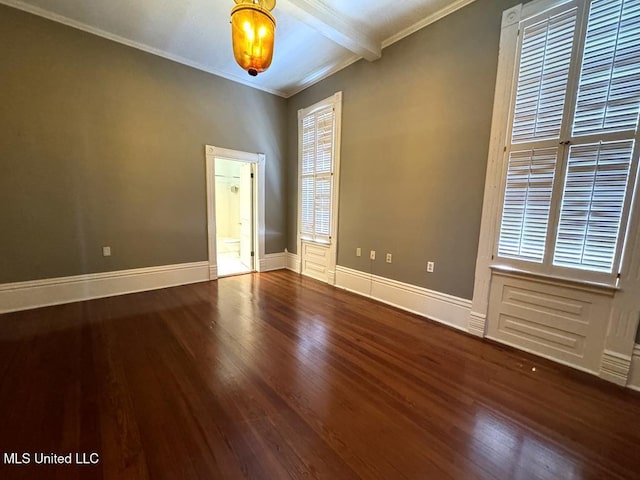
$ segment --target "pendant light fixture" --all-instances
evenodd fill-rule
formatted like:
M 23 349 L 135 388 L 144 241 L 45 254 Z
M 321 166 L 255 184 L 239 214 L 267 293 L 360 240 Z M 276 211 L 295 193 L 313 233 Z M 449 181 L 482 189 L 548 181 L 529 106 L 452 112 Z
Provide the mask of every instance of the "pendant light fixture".
M 274 17 L 270 12 L 275 6 L 276 0 L 235 0 L 236 5 L 231 11 L 231 20 L 232 40 L 234 56 L 238 64 L 252 76 L 265 71 L 270 65 L 272 61 L 276 22 Z

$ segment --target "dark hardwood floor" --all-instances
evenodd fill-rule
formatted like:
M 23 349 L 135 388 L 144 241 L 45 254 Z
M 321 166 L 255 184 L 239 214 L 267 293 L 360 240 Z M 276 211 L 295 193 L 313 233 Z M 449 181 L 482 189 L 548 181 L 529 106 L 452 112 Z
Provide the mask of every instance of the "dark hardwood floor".
M 314 479 L 640 479 L 640 395 L 554 363 L 460 333 L 424 319 L 285 271 L 226 278 L 212 282 L 2 315 L 0 329 L 0 479 Z M 99 453 L 98 465 L 65 465 L 35 464 L 35 453 L 67 455 Z M 29 465 L 5 465 L 9 452 L 30 453 Z

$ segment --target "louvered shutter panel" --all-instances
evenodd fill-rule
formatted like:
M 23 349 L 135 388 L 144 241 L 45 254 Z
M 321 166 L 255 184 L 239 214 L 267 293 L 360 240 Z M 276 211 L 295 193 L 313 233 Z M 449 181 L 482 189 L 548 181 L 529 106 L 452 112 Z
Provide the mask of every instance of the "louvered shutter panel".
M 555 138 L 559 138 L 562 121 L 576 20 L 576 7 L 524 28 L 517 85 L 514 116 L 512 131 L 512 142 L 516 143 Z
M 558 13 L 549 13 L 523 28 L 511 135 L 511 144 L 507 147 L 508 166 L 497 253 L 501 257 L 540 263 L 544 260 L 555 174 L 559 151 L 557 146 L 562 126 L 568 78 L 577 18 L 577 8 L 573 7 Z
M 584 135 L 610 131 L 635 130 L 638 122 L 640 100 L 640 0 L 594 0 L 591 5 L 585 43 L 573 130 L 574 135 Z
M 311 238 L 313 237 L 314 229 L 314 191 L 315 193 L 314 184 L 314 180 L 313 176 L 303 176 L 302 180 L 301 193 L 302 200 L 301 203 L 301 232 L 304 237 Z
M 300 229 L 303 236 L 312 238 L 314 230 L 314 208 L 313 201 L 315 188 L 314 187 L 315 155 L 315 141 L 316 119 L 315 115 L 311 114 L 304 117 L 302 123 L 302 135 L 301 188 L 301 224 Z
M 498 250 L 499 256 L 521 259 L 539 263 L 543 262 L 551 200 L 558 151 L 555 147 L 536 150 L 516 151 L 511 152 L 508 165 L 506 186 Z
M 573 138 L 568 160 L 553 261 L 553 265 L 613 274 L 617 268 L 616 260 L 621 226 L 625 216 L 625 206 L 631 193 L 630 178 L 640 107 L 640 0 L 593 0 L 590 8 L 573 123 Z
M 627 188 L 634 141 L 622 141 L 571 147 L 569 158 L 554 258 L 554 265 L 611 273 L 613 266 Z
M 302 123 L 302 161 L 301 184 L 301 236 L 305 239 L 325 242 L 329 242 L 331 237 L 333 182 L 335 116 L 333 107 L 327 107 L 304 116 Z

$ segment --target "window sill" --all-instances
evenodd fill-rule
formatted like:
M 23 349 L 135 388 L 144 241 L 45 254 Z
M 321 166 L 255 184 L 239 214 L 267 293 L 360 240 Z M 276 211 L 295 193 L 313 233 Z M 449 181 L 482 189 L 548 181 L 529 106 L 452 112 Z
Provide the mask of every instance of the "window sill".
M 618 286 L 604 283 L 586 281 L 573 278 L 559 277 L 525 270 L 516 268 L 502 264 L 494 264 L 489 266 L 494 273 L 505 276 L 510 276 L 515 278 L 528 277 L 543 283 L 560 286 L 566 286 L 570 288 L 582 290 L 612 296 L 621 289 Z

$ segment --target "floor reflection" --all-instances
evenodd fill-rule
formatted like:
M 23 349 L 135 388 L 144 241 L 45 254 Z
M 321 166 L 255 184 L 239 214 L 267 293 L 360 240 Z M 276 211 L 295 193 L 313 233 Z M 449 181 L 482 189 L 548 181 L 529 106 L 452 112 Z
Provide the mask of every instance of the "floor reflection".
M 481 410 L 476 414 L 473 435 L 469 450 L 470 457 L 479 465 L 489 463 L 491 471 L 501 470 L 505 479 L 520 479 L 531 478 L 532 472 L 536 472 L 535 478 L 554 478 L 566 480 L 583 479 L 578 464 L 567 456 L 567 452 L 525 430 L 521 427 L 486 410 Z

